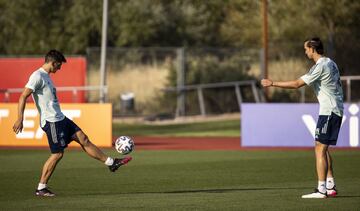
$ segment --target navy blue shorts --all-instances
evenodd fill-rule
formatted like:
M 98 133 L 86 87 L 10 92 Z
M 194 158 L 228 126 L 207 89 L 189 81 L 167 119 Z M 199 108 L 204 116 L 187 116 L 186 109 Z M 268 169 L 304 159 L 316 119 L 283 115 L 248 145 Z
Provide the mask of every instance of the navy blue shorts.
M 57 122 L 48 122 L 47 120 L 45 126 L 41 129 L 46 133 L 48 140 L 49 146 L 52 153 L 56 153 L 63 152 L 64 150 L 68 145 L 74 138 L 73 136 L 76 132 L 81 130 L 74 122 L 66 117 L 62 120 Z
M 340 130 L 342 119 L 343 118 L 333 113 L 330 114 L 332 115 L 319 115 L 315 133 L 315 140 L 318 141 L 323 144 L 328 145 L 336 145 L 338 136 Z

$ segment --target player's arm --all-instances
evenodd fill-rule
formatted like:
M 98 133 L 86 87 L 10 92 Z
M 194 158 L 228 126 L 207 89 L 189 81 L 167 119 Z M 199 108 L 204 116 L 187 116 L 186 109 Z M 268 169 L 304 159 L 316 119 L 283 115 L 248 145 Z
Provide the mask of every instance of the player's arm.
M 290 81 L 273 81 L 269 79 L 262 79 L 261 82 L 262 86 L 265 87 L 272 87 L 270 86 L 276 87 L 290 89 L 297 89 L 307 84 L 300 78 L 299 79 Z
M 14 124 L 13 126 L 13 130 L 16 134 L 22 131 L 23 127 L 23 118 L 26 102 L 27 98 L 32 94 L 33 90 L 28 88 L 25 88 L 21 95 L 19 99 L 18 108 L 18 118 Z

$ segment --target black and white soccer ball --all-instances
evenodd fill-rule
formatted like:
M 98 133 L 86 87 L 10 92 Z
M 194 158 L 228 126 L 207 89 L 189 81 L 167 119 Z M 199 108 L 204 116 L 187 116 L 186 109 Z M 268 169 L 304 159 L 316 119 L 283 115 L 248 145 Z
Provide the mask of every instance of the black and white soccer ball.
M 130 153 L 134 150 L 135 144 L 134 146 L 134 142 L 131 137 L 125 136 L 120 136 L 115 142 L 115 147 L 116 151 L 120 153 L 121 154 L 125 155 Z

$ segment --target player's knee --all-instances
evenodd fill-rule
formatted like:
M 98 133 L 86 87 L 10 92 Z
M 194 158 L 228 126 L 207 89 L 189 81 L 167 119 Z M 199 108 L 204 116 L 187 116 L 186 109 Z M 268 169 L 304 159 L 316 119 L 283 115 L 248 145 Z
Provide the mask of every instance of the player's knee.
M 91 143 L 87 135 L 81 131 L 76 134 L 77 138 L 75 139 L 78 143 L 84 147 L 89 146 Z
M 52 158 L 57 161 L 61 160 L 63 156 L 63 152 L 58 152 L 60 153 L 56 153 L 52 154 Z
M 327 156 L 327 149 L 319 145 L 315 146 L 315 152 L 316 156 L 320 158 L 321 157 L 323 158 Z
M 81 142 L 83 146 L 88 146 L 90 143 L 90 141 L 87 135 L 84 134 L 83 139 L 82 137 L 82 142 Z

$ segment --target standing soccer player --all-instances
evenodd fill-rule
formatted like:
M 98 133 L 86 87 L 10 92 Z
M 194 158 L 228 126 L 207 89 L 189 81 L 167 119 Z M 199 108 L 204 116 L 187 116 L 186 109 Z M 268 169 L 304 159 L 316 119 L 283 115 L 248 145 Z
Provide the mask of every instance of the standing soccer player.
M 332 162 L 329 150 L 329 145 L 336 145 L 339 132 L 342 120 L 343 110 L 343 92 L 338 68 L 335 62 L 324 56 L 324 50 L 322 42 L 319 38 L 313 38 L 304 42 L 305 53 L 309 59 L 312 59 L 315 63 L 308 73 L 293 81 L 273 81 L 269 79 L 262 79 L 261 84 L 265 87 L 272 87 L 270 86 L 292 89 L 297 89 L 305 85 L 308 85 L 312 87 L 318 99 L 320 105 L 319 116 L 315 133 L 315 144 L 316 166 L 318 181 L 318 186 L 313 193 L 301 196 L 304 198 L 325 198 L 328 196 L 336 196 L 337 192 L 334 180 Z
M 66 62 L 66 60 L 62 53 L 56 50 L 50 50 L 45 57 L 45 63 L 37 70 L 32 73 L 26 86 L 19 99 L 18 110 L 18 119 L 14 124 L 13 129 L 16 134 L 22 131 L 23 127 L 23 116 L 27 98 L 32 94 L 36 106 L 40 115 L 40 124 L 42 129 L 46 133 L 51 153 L 50 157 L 48 158 L 43 167 L 39 184 L 35 192 L 35 196 L 40 196 L 51 197 L 56 195 L 48 189 L 47 184 L 54 171 L 57 164 L 63 156 L 64 150 L 70 142 L 74 140 L 79 143 L 85 152 L 90 156 L 102 162 L 108 167 L 111 172 L 115 172 L 119 167 L 126 164 L 132 159 L 131 157 L 119 158 L 114 159 L 105 155 L 100 149 L 89 140 L 87 135 L 71 120 L 69 119 L 61 112 L 54 85 L 50 77 L 50 73 L 55 73 L 61 69 L 61 65 Z

